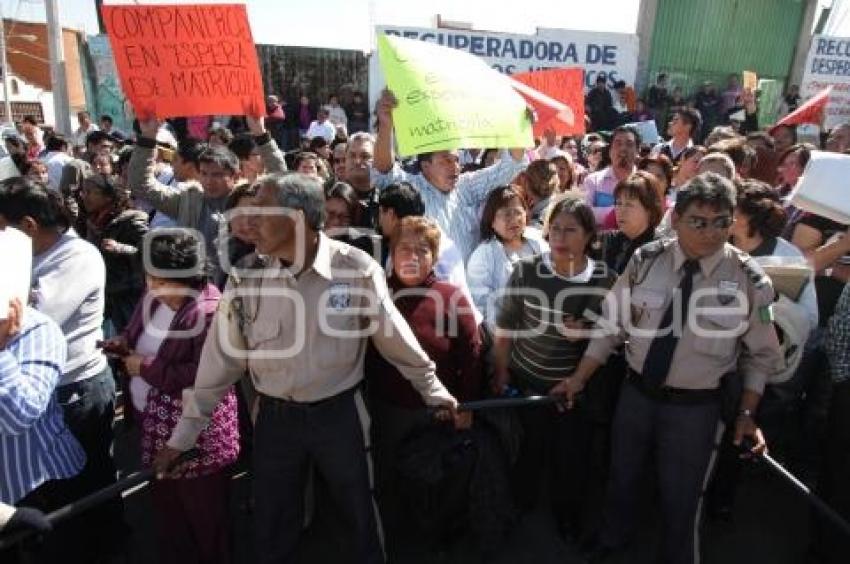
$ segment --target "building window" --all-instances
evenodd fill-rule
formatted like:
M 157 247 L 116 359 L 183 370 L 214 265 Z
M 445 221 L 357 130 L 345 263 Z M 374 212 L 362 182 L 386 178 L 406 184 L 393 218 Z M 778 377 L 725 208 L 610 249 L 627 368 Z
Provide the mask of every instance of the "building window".
M 14 95 L 18 95 L 19 93 L 19 87 L 18 83 L 16 79 L 12 78 L 10 82 L 11 82 L 11 94 Z

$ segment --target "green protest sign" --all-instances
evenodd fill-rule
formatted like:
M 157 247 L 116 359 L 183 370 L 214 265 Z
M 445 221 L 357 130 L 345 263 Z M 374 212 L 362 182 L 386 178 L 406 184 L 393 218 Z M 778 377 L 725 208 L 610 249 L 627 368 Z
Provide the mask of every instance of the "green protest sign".
M 398 107 L 392 112 L 399 155 L 406 156 L 427 152 L 460 148 L 529 147 L 533 145 L 532 126 L 527 114 L 525 101 L 513 88 L 508 80 L 477 57 L 464 52 L 430 43 L 380 34 L 378 38 L 378 53 L 387 84 L 398 100 Z
M 758 122 L 761 127 L 766 127 L 775 123 L 779 116 L 780 105 L 782 101 L 782 87 L 781 83 L 775 80 L 767 79 L 760 79 L 758 82 L 759 101 L 758 108 Z

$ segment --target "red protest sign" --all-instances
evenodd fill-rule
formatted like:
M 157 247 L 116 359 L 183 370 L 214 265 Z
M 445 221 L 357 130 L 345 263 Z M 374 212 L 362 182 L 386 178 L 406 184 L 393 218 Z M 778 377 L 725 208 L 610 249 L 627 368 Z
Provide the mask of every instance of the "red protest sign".
M 535 96 L 533 92 L 520 92 L 534 108 L 538 118 L 534 125 L 534 136 L 542 136 L 545 129 L 554 129 L 557 135 L 575 135 L 585 133 L 584 90 L 583 68 L 558 68 L 511 75 L 511 78 L 526 85 L 544 96 Z M 546 98 L 552 99 L 568 107 L 569 111 L 557 109 L 556 105 L 549 103 Z
M 159 118 L 216 114 L 233 115 L 261 115 L 264 109 L 263 90 L 256 53 L 245 6 L 237 4 L 213 4 L 195 5 L 102 5 L 102 14 L 123 89 L 138 116 L 146 117 L 155 115 Z

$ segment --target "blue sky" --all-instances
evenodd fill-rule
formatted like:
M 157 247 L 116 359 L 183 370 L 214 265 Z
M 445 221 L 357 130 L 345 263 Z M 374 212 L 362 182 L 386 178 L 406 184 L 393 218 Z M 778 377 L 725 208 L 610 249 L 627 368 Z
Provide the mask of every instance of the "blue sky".
M 370 27 L 375 24 L 388 24 L 430 27 L 437 12 L 449 20 L 469 22 L 477 29 L 523 33 L 533 33 L 536 27 L 564 28 L 633 33 L 636 28 L 639 0 L 533 0 L 523 3 L 521 8 L 502 10 L 497 0 L 330 0 L 246 0 L 255 41 L 259 43 L 350 48 L 368 50 L 371 42 Z M 65 26 L 85 29 L 88 33 L 96 33 L 97 23 L 93 0 L 59 0 L 60 16 Z M 45 9 L 43 0 L 0 0 L 4 17 L 31 20 L 44 20 Z M 110 4 L 156 2 L 125 0 L 106 0 Z M 179 3 L 181 0 L 171 0 L 158 3 Z M 221 2 L 241 2 L 237 0 L 217 0 Z

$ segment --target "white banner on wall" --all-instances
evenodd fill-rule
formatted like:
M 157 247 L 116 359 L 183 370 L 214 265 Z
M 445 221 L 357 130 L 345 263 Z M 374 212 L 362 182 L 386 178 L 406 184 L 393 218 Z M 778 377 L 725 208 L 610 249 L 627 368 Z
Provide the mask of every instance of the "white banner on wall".
M 519 73 L 552 68 L 571 67 L 583 67 L 585 71 L 585 88 L 591 88 L 600 73 L 607 78 L 609 86 L 620 79 L 633 86 L 636 78 L 639 47 L 637 34 L 610 33 L 540 28 L 535 35 L 512 34 L 481 31 L 393 26 L 382 25 L 375 28 L 376 34 L 385 33 L 439 44 L 469 52 L 482 58 L 495 69 L 507 74 Z M 369 76 L 369 88 L 370 108 L 374 108 L 375 101 L 386 83 L 374 51 L 370 57 Z
M 818 93 L 829 85 L 833 86 L 826 109 L 824 125 L 826 129 L 831 129 L 844 122 L 850 122 L 850 38 L 815 35 L 812 39 L 806 62 L 801 88 L 801 95 L 804 100 Z

